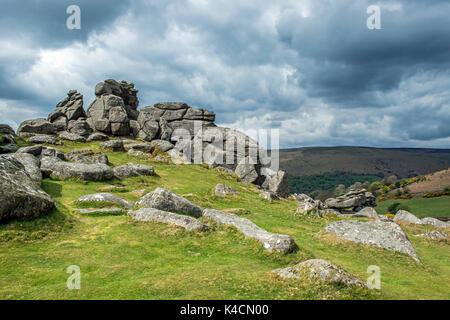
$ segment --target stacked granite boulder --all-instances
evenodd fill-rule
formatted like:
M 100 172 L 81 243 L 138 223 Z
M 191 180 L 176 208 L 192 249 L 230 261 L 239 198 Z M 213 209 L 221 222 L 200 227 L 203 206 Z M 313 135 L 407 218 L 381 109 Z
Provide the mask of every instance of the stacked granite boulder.
M 359 211 L 364 208 L 369 207 L 376 207 L 376 199 L 374 195 L 364 189 L 359 190 L 353 190 L 343 195 L 336 198 L 330 198 L 326 200 L 324 204 L 326 208 L 335 210 L 341 213 L 354 213 Z
M 123 81 L 119 82 L 109 79 L 96 85 L 95 91 L 96 99 L 92 102 L 87 111 L 87 121 L 92 128 L 98 131 L 116 136 L 128 136 L 130 133 L 130 120 L 136 120 L 139 113 L 137 109 L 139 102 L 137 95 L 138 90 L 134 89 L 134 84 Z

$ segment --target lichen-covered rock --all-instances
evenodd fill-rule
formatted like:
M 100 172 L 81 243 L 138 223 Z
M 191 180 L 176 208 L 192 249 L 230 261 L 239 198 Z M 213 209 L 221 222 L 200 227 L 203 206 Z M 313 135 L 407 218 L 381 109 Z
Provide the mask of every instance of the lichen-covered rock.
M 21 123 L 18 129 L 18 132 L 19 136 L 26 137 L 31 136 L 26 134 L 54 134 L 56 131 L 55 126 L 50 122 L 43 118 L 39 118 L 37 119 L 31 120 L 27 120 Z
M 324 231 L 333 233 L 340 238 L 351 241 L 375 246 L 407 254 L 415 260 L 419 262 L 419 258 L 408 238 L 406 235 L 398 225 L 392 222 L 386 222 L 374 220 L 368 222 L 364 222 L 353 220 L 342 220 L 330 224 L 325 227 Z
M 295 249 L 296 245 L 293 239 L 287 235 L 271 233 L 259 227 L 248 219 L 242 218 L 234 214 L 211 209 L 205 209 L 203 212 L 203 217 L 215 221 L 216 223 L 234 226 L 245 235 L 255 239 L 262 243 L 265 249 L 269 251 L 275 251 L 283 253 L 290 253 Z
M 97 163 L 106 164 L 110 163 L 108 158 L 104 153 L 98 152 L 94 152 L 90 149 L 86 149 L 84 150 L 79 150 L 70 152 L 65 154 L 65 157 L 69 160 L 75 162 L 87 164 L 95 164 Z
M 378 215 L 374 208 L 370 207 L 366 207 L 362 209 L 353 215 L 356 217 L 364 217 L 376 219 L 379 219 Z
M 155 147 L 153 144 L 146 142 L 148 143 L 137 143 L 129 144 L 125 146 L 127 148 L 148 153 L 152 153 Z
M 62 143 L 57 139 L 57 137 L 53 135 L 39 134 L 38 134 L 29 138 L 29 142 L 34 143 L 38 143 L 40 144 L 45 143 L 54 145 L 58 145 Z
M 393 220 L 395 221 L 393 222 L 401 222 L 417 224 L 422 224 L 422 221 L 414 215 L 407 211 L 403 210 L 399 210 L 395 215 Z
M 288 182 L 286 172 L 281 170 L 274 172 L 270 170 L 271 175 L 266 175 L 266 177 L 262 185 L 262 188 L 267 190 L 275 194 L 280 197 L 285 198 L 289 196 L 290 195 Z M 264 171 L 269 172 L 267 169 Z
M 6 124 L 0 124 L 0 134 L 3 134 L 15 136 L 16 135 L 14 129 L 10 126 Z
M 125 150 L 124 146 L 123 141 L 119 140 L 107 140 L 109 141 L 105 141 L 100 144 L 100 148 L 106 151 L 119 152 L 124 152 Z
M 3 133 L 0 132 L 1 133 L 0 138 L 0 154 L 8 153 L 17 151 L 18 149 L 16 141 L 16 137 L 15 134 Z M 9 129 L 13 129 L 6 125 L 0 125 L 0 130 L 2 130 L 6 132 L 10 132 Z
M 142 221 L 153 221 L 171 224 L 182 227 L 188 231 L 203 231 L 208 230 L 208 227 L 195 218 L 187 216 L 161 210 L 153 208 L 142 208 L 135 211 L 129 211 L 129 215 L 135 220 Z
M 434 231 L 426 233 L 416 235 L 416 236 L 428 238 L 434 240 L 448 240 L 448 236 L 447 233 L 440 231 Z
M 114 203 L 119 205 L 125 208 L 126 209 L 130 209 L 132 208 L 134 204 L 132 202 L 119 197 L 111 193 L 97 193 L 95 194 L 91 194 L 85 195 L 79 198 L 78 198 L 77 202 L 79 203 L 88 202 L 99 202 Z
M 153 176 L 154 174 L 154 168 L 151 166 L 139 164 L 129 163 L 128 164 L 116 167 L 113 169 L 114 175 L 117 179 L 122 179 L 130 177 L 145 176 Z
M 86 142 L 86 138 L 77 134 L 65 131 L 61 131 L 63 132 L 59 133 L 59 138 L 61 139 L 70 141 L 75 142 Z
M 435 218 L 430 217 L 426 217 L 421 219 L 421 224 L 427 224 L 432 225 L 437 228 L 450 228 L 450 223 L 439 220 Z
M 89 136 L 92 133 L 92 129 L 88 122 L 83 118 L 81 118 L 77 120 L 72 120 L 68 122 L 68 125 L 67 130 L 71 133 L 85 137 Z
M 234 196 L 238 194 L 236 190 L 233 187 L 222 184 L 217 184 L 215 187 L 214 194 L 217 196 L 225 196 L 230 195 Z
M 158 139 L 151 141 L 151 145 L 152 144 L 162 152 L 166 152 L 174 148 L 174 145 L 170 142 L 165 140 Z
M 236 167 L 235 172 L 235 173 L 241 181 L 251 183 L 258 184 L 257 181 L 261 178 L 258 165 L 253 162 L 250 157 L 246 157 L 240 161 Z
M 48 119 L 50 122 L 54 122 L 59 119 L 59 123 L 64 123 L 61 117 L 66 119 L 66 121 L 76 120 L 80 118 L 85 118 L 86 116 L 85 112 L 83 108 L 83 96 L 75 90 L 70 90 L 67 95 L 67 97 L 58 103 L 55 110 L 49 114 Z
M 333 264 L 329 261 L 321 259 L 311 259 L 286 268 L 274 270 L 274 272 L 278 277 L 286 279 L 295 279 L 306 278 L 315 281 L 331 284 L 335 284 L 347 286 L 356 286 L 365 287 L 366 285 L 362 280 L 343 269 Z
M 40 162 L 39 158 L 27 153 L 15 153 L 8 155 L 3 156 L 10 159 L 12 158 L 18 161 L 23 165 L 25 170 L 33 182 L 35 182 L 35 185 L 40 188 L 42 183 L 42 174 L 40 168 Z
M 56 204 L 52 198 L 40 188 L 27 172 L 23 164 L 13 157 L 7 156 L 0 156 L 0 190 L 0 221 L 4 221 L 12 219 L 28 219 L 37 217 L 49 213 L 56 208 Z
M 178 213 L 190 215 L 196 217 L 200 217 L 202 214 L 202 208 L 192 203 L 186 199 L 168 190 L 162 188 L 158 188 L 153 191 L 143 196 L 136 204 L 139 206 L 144 207 L 153 208 L 165 211 Z
M 41 170 L 44 176 L 52 175 L 57 178 L 62 179 L 76 178 L 87 181 L 105 181 L 110 180 L 114 178 L 113 170 L 109 166 L 105 164 L 93 164 L 77 163 L 67 162 L 63 161 L 58 158 L 54 157 L 42 157 L 41 162 Z
M 294 194 L 294 197 L 297 201 L 297 208 L 296 213 L 301 214 L 319 214 L 320 216 L 320 210 L 322 205 L 320 201 L 312 199 L 312 198 L 305 194 Z
M 61 160 L 65 160 L 66 159 L 63 153 L 57 149 L 56 148 L 39 145 L 34 145 L 36 146 L 24 147 L 18 149 L 16 153 L 27 153 L 39 158 L 40 159 L 44 157 L 55 157 Z
M 110 138 L 106 135 L 101 133 L 96 132 L 91 134 L 90 134 L 86 141 L 90 142 L 93 141 L 104 141 L 109 139 Z
M 340 211 L 341 213 L 356 212 L 366 207 L 372 207 L 376 206 L 376 200 L 372 193 L 368 192 L 364 189 L 358 190 L 353 190 L 343 195 L 336 198 L 330 198 L 326 200 L 324 204 L 326 208 L 333 209 Z

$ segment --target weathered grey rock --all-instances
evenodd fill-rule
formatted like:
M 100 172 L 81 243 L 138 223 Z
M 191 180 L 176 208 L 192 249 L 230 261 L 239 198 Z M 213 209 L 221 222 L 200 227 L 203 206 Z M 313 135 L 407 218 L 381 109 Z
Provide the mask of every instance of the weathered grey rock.
M 64 132 L 59 133 L 59 138 L 65 140 L 76 142 L 86 142 L 86 138 L 77 134 L 71 133 L 66 131 L 62 131 Z
M 153 176 L 154 174 L 154 168 L 151 166 L 139 164 L 129 163 L 126 165 L 118 166 L 113 169 L 114 175 L 117 179 L 122 179 L 130 177 L 145 176 Z
M 31 120 L 27 120 L 21 123 L 18 129 L 19 136 L 23 133 L 40 134 L 52 134 L 56 132 L 55 126 L 44 118 L 39 118 L 37 119 Z
M 136 203 L 138 206 L 145 207 L 153 208 L 161 210 L 166 211 L 190 215 L 196 217 L 200 217 L 202 214 L 202 208 L 192 203 L 186 199 L 168 190 L 162 188 L 158 188 L 153 191 L 145 195 Z
M 234 226 L 245 235 L 255 239 L 262 243 L 265 249 L 271 251 L 275 251 L 283 253 L 290 253 L 295 249 L 296 245 L 293 239 L 287 235 L 271 233 L 259 227 L 249 220 L 238 216 L 234 214 L 211 209 L 205 209 L 203 212 L 203 217 L 215 221 L 216 223 Z
M 435 218 L 430 217 L 426 217 L 421 219 L 421 223 L 423 224 L 427 224 L 432 225 L 437 228 L 450 228 L 450 223 L 448 222 L 441 221 Z
M 253 164 L 249 157 L 245 157 L 247 158 L 242 159 L 236 167 L 235 172 L 235 173 L 241 181 L 246 182 L 253 183 L 257 184 L 258 179 L 260 178 L 260 174 L 259 174 L 257 165 Z
M 434 240 L 448 240 L 448 236 L 447 233 L 439 231 L 434 231 L 426 233 L 415 235 L 419 237 L 425 237 Z
M 76 178 L 87 181 L 105 181 L 113 179 L 114 175 L 112 169 L 108 165 L 104 164 L 96 164 L 74 163 L 62 161 L 55 157 L 43 157 L 41 160 L 41 170 L 44 176 L 49 176 L 50 174 L 57 178 L 62 179 Z
M 165 140 L 170 141 L 174 130 L 168 123 L 166 119 L 163 117 L 161 117 L 159 122 L 160 130 L 160 140 Z
M 401 222 L 417 224 L 422 224 L 422 221 L 414 215 L 407 211 L 403 210 L 399 210 L 395 215 L 393 220 L 395 221 L 393 222 Z
M 6 124 L 0 124 L 0 134 L 12 135 L 14 136 L 16 135 L 14 129 L 10 126 Z
M 68 128 L 67 130 L 71 133 L 79 135 L 85 137 L 89 136 L 92 132 L 92 129 L 88 122 L 83 118 L 81 118 L 77 120 L 72 120 L 68 122 Z
M 3 145 L 0 145 L 0 154 L 2 154 L 14 152 L 18 150 L 18 148 L 16 144 L 7 144 Z
M 192 217 L 187 216 L 161 210 L 153 208 L 142 208 L 135 211 L 129 211 L 129 215 L 134 219 L 140 221 L 153 221 L 166 223 L 182 227 L 188 231 L 203 231 L 208 230 L 207 226 L 196 219 Z
M 271 170 L 272 175 L 267 175 L 262 185 L 262 188 L 267 190 L 275 194 L 280 197 L 285 198 L 289 196 L 290 195 L 288 181 L 287 176 L 285 171 L 279 170 L 278 172 L 274 172 Z M 266 170 L 267 173 L 269 170 Z
M 131 156 L 137 157 L 141 157 L 148 158 L 151 156 L 150 154 L 142 151 L 131 149 L 129 150 L 128 150 L 127 154 Z
M 48 117 L 49 122 L 55 122 L 58 118 L 63 117 L 67 119 L 67 121 L 76 120 L 82 117 L 85 118 L 86 116 L 85 112 L 83 108 L 83 96 L 75 90 L 70 90 L 68 93 L 66 98 L 58 103 L 55 110 Z
M 148 143 L 136 143 L 127 145 L 126 147 L 128 147 L 134 150 L 142 151 L 148 153 L 152 153 L 154 149 L 155 148 L 153 144 L 146 142 Z
M 139 126 L 139 130 L 137 135 L 137 138 L 147 141 L 151 141 L 157 138 L 159 131 L 159 126 L 158 122 L 154 119 L 151 113 L 147 112 L 145 108 L 141 110 L 137 119 L 137 122 Z
M 166 152 L 174 148 L 174 146 L 171 142 L 159 139 L 151 141 L 151 145 L 152 144 L 162 152 Z
M 90 134 L 86 141 L 90 142 L 93 141 L 104 141 L 109 139 L 110 138 L 106 135 L 101 133 L 96 133 L 98 132 Z
M 139 112 L 137 110 L 138 104 L 139 106 L 139 101 L 137 96 L 138 90 L 135 89 L 133 83 L 129 83 L 125 81 L 118 82 L 112 79 L 108 79 L 103 82 L 97 84 L 95 88 L 95 92 L 96 96 L 109 95 L 114 95 L 122 98 L 127 115 L 128 119 L 136 120 Z
M 225 196 L 230 195 L 235 196 L 238 194 L 236 190 L 233 187 L 222 184 L 217 184 L 215 187 L 214 194 L 217 196 Z
M 216 167 L 216 169 L 220 171 L 225 173 L 234 175 L 235 174 L 233 170 L 226 167 L 218 166 L 220 167 Z
M 94 194 L 91 194 L 85 195 L 79 198 L 78 198 L 77 202 L 79 203 L 88 202 L 101 202 L 114 203 L 119 205 L 125 208 L 126 209 L 131 209 L 134 205 L 132 202 L 119 197 L 111 193 L 98 193 Z
M 347 286 L 355 286 L 366 287 L 366 284 L 362 280 L 343 269 L 333 264 L 329 261 L 321 259 L 311 259 L 286 268 L 274 270 L 274 273 L 281 278 L 290 279 L 294 279 L 307 278 L 311 280 L 332 284 L 335 284 Z
M 17 151 L 18 149 L 16 142 L 15 134 L 1 133 L 0 138 L 0 154 L 8 153 Z M 8 131 L 8 127 L 4 127 L 3 129 L 4 131 Z M 2 128 L 0 124 L 0 129 Z
M 371 245 L 399 252 L 405 253 L 411 256 L 414 260 L 419 261 L 419 258 L 407 236 L 397 224 L 391 222 L 375 221 L 364 222 L 353 220 L 341 220 L 327 225 L 324 230 L 335 234 L 340 238 L 347 240 Z
M 364 189 L 358 190 L 353 190 L 349 192 L 342 196 L 335 198 L 330 198 L 326 200 L 324 204 L 326 208 L 334 209 L 340 211 L 341 213 L 356 212 L 366 207 L 372 207 L 376 206 L 376 200 L 372 193 L 368 192 Z
M 109 160 L 107 156 L 103 153 L 99 152 L 94 152 L 90 149 L 85 149 L 87 150 L 79 150 L 70 152 L 65 154 L 65 157 L 69 160 L 80 163 L 89 164 L 94 164 L 98 163 L 103 164 L 109 164 Z
M 39 158 L 40 159 L 44 157 L 55 157 L 60 159 L 61 160 L 65 160 L 65 157 L 63 153 L 57 149 L 52 147 L 48 147 L 40 145 L 34 145 L 36 146 L 25 147 L 19 148 L 16 153 L 27 153 Z
M 3 156 L 7 159 L 14 159 L 18 161 L 23 165 L 25 170 L 29 176 L 31 180 L 35 183 L 36 186 L 40 188 L 42 183 L 42 174 L 40 168 L 40 162 L 39 158 L 27 153 L 16 153 L 5 156 Z
M 106 151 L 119 152 L 124 152 L 125 150 L 123 142 L 120 140 L 107 140 L 109 141 L 105 141 L 100 144 L 100 148 Z
M 66 117 L 64 116 L 59 116 L 59 117 L 55 119 L 52 123 L 54 125 L 55 129 L 57 132 L 66 131 L 68 128 L 68 121 Z
M 301 214 L 316 214 L 320 215 L 320 210 L 322 206 L 321 202 L 319 200 L 315 200 L 305 194 L 294 194 L 294 196 L 297 201 L 297 208 L 296 213 Z
M 269 191 L 265 190 L 259 194 L 259 198 L 260 197 L 266 200 L 270 201 L 275 200 L 279 200 L 279 197 L 275 194 Z
M 39 187 L 26 171 L 23 164 L 13 157 L 7 156 L 0 156 L 0 209 L 0 221 L 4 221 L 12 219 L 28 219 L 37 217 L 49 213 L 56 208 L 56 204 L 52 198 Z
M 381 221 L 388 222 L 394 222 L 392 221 L 394 220 L 389 217 L 385 215 L 380 214 L 377 219 Z
M 51 144 L 54 145 L 58 145 L 62 143 L 57 139 L 57 137 L 53 135 L 50 135 L 38 134 L 31 137 L 30 136 L 29 142 L 42 144 L 43 143 Z
M 371 207 L 366 207 L 362 209 L 353 215 L 356 217 L 364 217 L 376 219 L 379 219 L 377 212 Z
M 92 214 L 90 215 L 96 214 L 100 215 L 105 214 L 115 214 L 113 215 L 125 214 L 127 211 L 125 209 L 119 208 L 95 208 L 93 209 L 73 209 L 74 213 L 81 214 L 86 214 L 84 215 Z

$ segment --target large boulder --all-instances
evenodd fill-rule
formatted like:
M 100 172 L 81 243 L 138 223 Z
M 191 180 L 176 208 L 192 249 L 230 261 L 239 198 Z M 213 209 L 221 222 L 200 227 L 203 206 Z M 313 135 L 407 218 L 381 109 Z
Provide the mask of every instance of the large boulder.
M 379 219 L 379 215 L 377 213 L 374 208 L 370 207 L 366 207 L 354 214 L 354 217 L 364 217 L 376 219 Z
M 448 239 L 448 234 L 444 232 L 440 231 L 433 231 L 431 232 L 415 235 L 419 237 L 423 237 L 434 240 L 440 240 L 447 241 Z
M 98 97 L 105 95 L 114 95 L 122 98 L 127 115 L 128 118 L 132 120 L 136 120 L 139 112 L 137 110 L 139 103 L 138 97 L 137 96 L 138 90 L 134 88 L 134 84 L 124 81 L 118 82 L 112 79 L 108 79 L 103 82 L 98 83 L 95 88 L 95 95 Z
M 13 128 L 10 126 L 6 124 L 0 124 L 0 134 L 7 135 L 11 135 L 15 136 L 15 132 Z
M 160 210 L 184 214 L 189 215 L 196 217 L 200 217 L 202 214 L 202 208 L 192 203 L 186 199 L 168 190 L 162 188 L 158 188 L 151 192 L 145 195 L 136 203 L 138 206 L 158 209 Z
M 376 206 L 376 199 L 371 192 L 367 192 L 364 188 L 359 190 L 353 190 L 343 195 L 336 198 L 331 198 L 327 199 L 324 203 L 326 208 L 333 209 L 341 212 L 342 213 L 353 213 L 361 210 L 366 207 L 372 207 Z
M 426 217 L 421 219 L 421 223 L 424 224 L 428 224 L 432 225 L 437 228 L 450 228 L 450 222 L 448 222 L 442 221 L 432 217 Z
M 169 141 L 173 141 L 172 135 L 175 130 L 180 129 L 186 130 L 193 138 L 199 128 L 210 127 L 214 126 L 215 115 L 213 112 L 206 110 L 192 107 L 182 102 L 165 102 L 161 103 L 157 103 L 153 106 L 144 107 L 140 111 L 138 119 L 137 137 L 144 140 L 150 141 L 156 139 L 160 139 Z M 196 127 L 195 122 L 199 125 Z
M 87 164 L 94 164 L 98 163 L 105 164 L 109 164 L 109 160 L 107 156 L 103 153 L 99 152 L 94 152 L 90 149 L 86 149 L 84 150 L 78 150 L 66 153 L 65 156 L 68 160 L 75 162 Z
M 392 222 L 386 222 L 374 220 L 368 222 L 364 222 L 353 220 L 341 220 L 327 225 L 324 230 L 334 234 L 339 238 L 355 242 L 362 243 L 387 249 L 408 254 L 410 256 L 415 260 L 419 262 L 419 258 L 408 238 L 406 235 L 398 225 Z
M 281 170 L 274 172 L 271 170 L 266 169 L 265 172 L 268 173 L 262 185 L 262 188 L 267 190 L 275 194 L 280 197 L 285 198 L 290 195 L 288 181 L 286 172 Z
M 306 278 L 315 281 L 324 282 L 324 283 L 348 286 L 354 286 L 365 287 L 366 285 L 362 280 L 343 269 L 333 264 L 329 261 L 321 259 L 311 259 L 286 268 L 274 270 L 274 272 L 278 277 L 286 279 L 297 279 Z
M 57 138 L 57 137 L 53 135 L 42 134 L 38 134 L 29 138 L 29 142 L 34 143 L 42 144 L 45 143 L 55 145 L 60 145 L 61 143 Z
M 25 170 L 29 176 L 31 180 L 35 183 L 36 186 L 40 188 L 42 183 L 42 174 L 40 168 L 40 162 L 39 158 L 27 153 L 16 153 L 18 152 L 11 154 L 4 157 L 8 159 L 13 159 L 18 161 L 23 165 Z
M 52 198 L 40 188 L 27 172 L 23 164 L 13 157 L 5 156 L 0 156 L 0 186 L 0 221 L 4 221 L 12 219 L 25 219 L 34 218 L 42 215 L 47 214 L 56 208 L 56 204 Z
M 119 152 L 124 152 L 125 150 L 124 146 L 123 141 L 119 140 L 110 140 L 100 143 L 100 148 L 106 151 Z
M 234 214 L 211 209 L 205 209 L 203 212 L 203 217 L 207 219 L 212 220 L 219 224 L 231 225 L 235 227 L 245 235 L 255 239 L 262 243 L 265 249 L 269 251 L 275 251 L 283 253 L 291 253 L 296 247 L 295 241 L 291 237 L 287 235 L 271 233 L 259 227 L 248 219 L 242 218 Z
M 39 118 L 37 119 L 31 120 L 27 120 L 21 123 L 18 129 L 18 135 L 22 137 L 28 137 L 32 136 L 36 134 L 53 134 L 57 131 L 55 127 L 52 123 L 47 120 L 43 118 Z
M 151 166 L 139 164 L 129 163 L 128 164 L 116 167 L 113 169 L 114 175 L 117 179 L 122 179 L 130 177 L 145 176 L 153 176 L 154 174 L 154 168 Z
M 393 220 L 395 221 L 393 222 L 400 222 L 416 224 L 422 224 L 422 221 L 414 215 L 407 211 L 403 210 L 399 210 L 395 215 Z
M 67 97 L 58 103 L 55 110 L 48 115 L 48 121 L 53 123 L 57 122 L 58 129 L 63 129 L 57 131 L 65 131 L 63 124 L 73 120 L 77 120 L 80 118 L 86 118 L 85 112 L 83 108 L 83 95 L 79 93 L 75 90 L 70 90 L 67 95 Z
M 44 176 L 48 176 L 51 175 L 57 178 L 61 179 L 65 179 L 76 178 L 87 181 L 105 181 L 110 180 L 114 178 L 114 174 L 112 169 L 108 165 L 104 164 L 93 164 L 77 163 L 67 162 L 63 161 L 56 157 L 42 157 L 41 162 L 41 170 Z
M 129 211 L 129 215 L 135 220 L 142 221 L 153 221 L 171 224 L 182 227 L 188 231 L 203 231 L 208 230 L 208 227 L 195 218 L 187 216 L 165 211 L 160 210 L 153 208 L 142 208 L 135 211 Z
M 84 137 L 88 137 L 92 132 L 92 129 L 87 120 L 83 118 L 79 118 L 78 120 L 72 120 L 68 122 L 67 130 L 71 133 L 74 134 Z
M 16 141 L 16 136 L 14 130 L 8 125 L 4 125 L 0 124 L 0 154 L 14 152 L 18 149 Z
M 16 153 L 27 153 L 32 155 L 41 159 L 45 157 L 55 157 L 61 160 L 66 160 L 64 153 L 55 148 L 39 145 L 36 145 L 28 147 L 23 147 L 19 149 L 18 149 Z
M 75 142 L 86 142 L 86 138 L 80 135 L 73 133 L 65 131 L 61 131 L 63 132 L 59 133 L 59 138 L 61 139 L 70 141 Z

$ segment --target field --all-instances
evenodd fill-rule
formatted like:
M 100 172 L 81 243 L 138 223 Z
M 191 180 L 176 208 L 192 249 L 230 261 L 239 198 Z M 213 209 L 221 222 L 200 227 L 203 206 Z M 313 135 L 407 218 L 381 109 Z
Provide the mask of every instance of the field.
M 382 201 L 378 203 L 378 206 L 374 209 L 380 214 L 386 214 L 388 210 L 387 209 L 388 207 L 397 202 L 406 205 L 409 209 L 410 212 L 421 218 L 428 216 L 450 216 L 450 196 L 441 196 L 443 197 L 429 198 L 398 199 Z
M 235 177 L 201 165 L 173 165 L 130 157 L 123 153 L 106 153 L 114 166 L 130 162 L 154 165 L 157 176 L 132 178 L 104 183 L 44 179 L 44 189 L 58 202 L 58 209 L 49 215 L 29 222 L 12 222 L 0 225 L 0 299 L 450 299 L 450 251 L 447 243 L 433 242 L 413 235 L 433 230 L 432 226 L 403 226 L 423 263 L 416 263 L 409 256 L 374 247 L 341 241 L 321 231 L 326 224 L 339 219 L 334 217 L 322 218 L 295 215 L 296 203 L 292 200 L 267 201 L 258 197 L 257 188 L 250 184 L 237 182 Z M 169 189 L 204 207 L 219 209 L 242 208 L 240 214 L 269 231 L 287 234 L 294 238 L 299 248 L 295 252 L 287 255 L 266 252 L 257 241 L 245 237 L 235 229 L 217 225 L 205 220 L 212 230 L 202 233 L 186 232 L 182 229 L 159 223 L 136 222 L 126 215 L 83 216 L 74 214 L 75 200 L 82 195 L 92 193 L 109 184 L 123 185 L 126 189 L 116 195 L 132 200 L 138 199 L 133 190 L 144 189 L 148 192 L 159 186 Z M 370 264 L 381 267 L 381 290 L 354 289 L 308 282 L 304 280 L 279 280 L 271 274 L 271 270 L 288 266 L 310 258 L 327 259 L 364 279 L 370 276 L 365 272 Z M 67 275 L 66 268 L 75 264 L 81 268 L 81 290 L 68 290 L 66 286 Z M 231 185 L 239 192 L 238 196 L 217 197 L 212 194 L 216 183 Z M 64 143 L 63 151 L 89 148 L 98 149 L 98 143 L 88 144 Z

